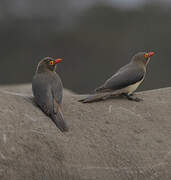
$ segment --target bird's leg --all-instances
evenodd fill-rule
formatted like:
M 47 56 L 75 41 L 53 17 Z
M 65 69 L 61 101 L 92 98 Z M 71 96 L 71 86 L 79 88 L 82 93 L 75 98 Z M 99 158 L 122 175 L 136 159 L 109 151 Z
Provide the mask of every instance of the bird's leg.
M 137 97 L 132 94 L 124 94 L 125 97 L 129 100 L 139 102 L 144 100 Z

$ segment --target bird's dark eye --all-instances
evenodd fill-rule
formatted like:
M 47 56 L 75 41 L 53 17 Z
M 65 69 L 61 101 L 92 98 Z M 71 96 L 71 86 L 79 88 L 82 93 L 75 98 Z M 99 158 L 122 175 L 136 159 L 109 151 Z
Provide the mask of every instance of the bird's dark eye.
M 49 63 L 50 65 L 54 65 L 54 61 L 50 61 Z

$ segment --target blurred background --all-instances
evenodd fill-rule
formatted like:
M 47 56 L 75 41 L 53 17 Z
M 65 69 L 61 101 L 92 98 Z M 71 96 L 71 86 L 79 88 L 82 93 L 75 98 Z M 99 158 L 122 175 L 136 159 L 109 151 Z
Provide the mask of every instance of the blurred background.
M 0 52 L 1 56 L 0 61 L 0 84 L 15 84 L 31 82 L 39 60 L 45 56 L 63 57 L 63 62 L 59 65 L 57 70 L 61 77 L 65 88 L 70 89 L 78 93 L 88 93 L 92 92 L 94 88 L 100 85 L 120 67 L 128 63 L 131 57 L 139 51 L 155 51 L 156 55 L 152 57 L 148 68 L 148 72 L 144 83 L 139 90 L 145 90 L 171 86 L 170 70 L 171 68 L 171 52 L 170 48 L 171 36 L 171 0 L 81 0 L 15 0 L 11 1 L 5 0 L 0 0 Z

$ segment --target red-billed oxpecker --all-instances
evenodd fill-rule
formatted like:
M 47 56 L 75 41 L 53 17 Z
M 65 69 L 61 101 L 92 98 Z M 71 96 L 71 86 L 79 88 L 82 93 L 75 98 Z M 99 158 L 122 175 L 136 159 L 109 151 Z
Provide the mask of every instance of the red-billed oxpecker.
M 135 97 L 133 94 L 141 83 L 142 83 L 145 77 L 146 71 L 146 67 L 150 59 L 150 57 L 154 55 L 154 52 L 147 52 L 149 53 L 143 52 L 139 52 L 133 56 L 130 62 L 126 65 L 119 69 L 112 77 L 105 81 L 103 85 L 96 89 L 95 90 L 96 93 L 78 101 L 85 103 L 88 103 L 105 99 L 113 96 L 122 95 L 126 96 L 129 100 L 137 101 L 138 102 L 142 100 L 142 99 Z
M 32 89 L 34 97 L 34 99 L 37 105 L 41 108 L 43 112 L 51 118 L 55 124 L 62 132 L 68 130 L 66 123 L 64 120 L 62 110 L 62 106 L 61 108 L 62 103 L 63 91 L 63 87 L 62 82 L 59 76 L 56 72 L 56 65 L 62 61 L 62 59 L 55 59 L 51 57 L 44 57 L 39 63 L 34 77 L 32 83 Z

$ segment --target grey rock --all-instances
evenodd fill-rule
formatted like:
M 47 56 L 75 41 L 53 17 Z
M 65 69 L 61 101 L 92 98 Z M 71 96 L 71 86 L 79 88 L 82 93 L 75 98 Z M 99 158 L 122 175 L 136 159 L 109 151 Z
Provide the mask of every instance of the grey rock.
M 171 180 L 171 88 L 166 88 L 138 93 L 136 95 L 145 101 L 138 103 L 119 98 L 112 99 L 96 103 L 84 104 L 76 102 L 84 96 L 75 94 L 65 89 L 63 106 L 65 118 L 69 127 L 70 131 L 66 133 L 61 133 L 54 124 L 33 102 L 31 91 L 31 85 L 23 85 L 19 86 L 0 87 L 0 180 L 58 180 L 92 180 L 96 179 L 101 180 Z

